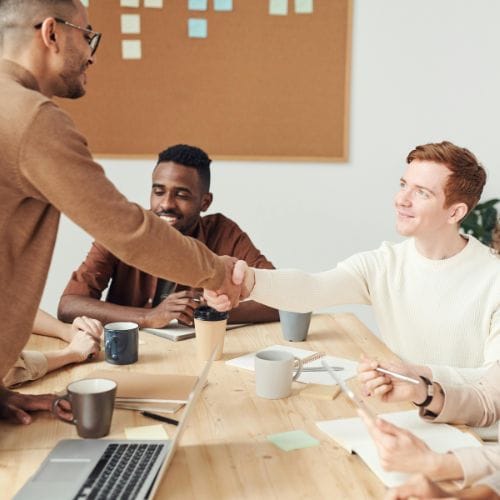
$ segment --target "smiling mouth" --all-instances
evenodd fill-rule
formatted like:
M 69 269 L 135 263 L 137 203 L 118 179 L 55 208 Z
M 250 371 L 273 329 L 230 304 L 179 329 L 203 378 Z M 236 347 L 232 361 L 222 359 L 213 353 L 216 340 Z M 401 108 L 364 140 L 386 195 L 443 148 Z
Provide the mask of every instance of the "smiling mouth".
M 178 220 L 179 219 L 175 216 L 161 215 L 160 218 L 161 219 L 167 223 L 171 225 L 175 224 Z

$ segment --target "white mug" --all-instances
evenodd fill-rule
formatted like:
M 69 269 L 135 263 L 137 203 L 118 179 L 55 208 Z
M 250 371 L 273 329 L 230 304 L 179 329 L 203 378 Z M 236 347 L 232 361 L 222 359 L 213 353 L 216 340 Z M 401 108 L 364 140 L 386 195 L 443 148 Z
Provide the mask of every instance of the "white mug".
M 292 381 L 296 380 L 302 371 L 302 361 L 288 352 L 276 350 L 266 350 L 256 353 L 255 358 L 256 390 L 257 396 L 268 399 L 278 399 L 288 397 L 291 393 L 291 389 Z

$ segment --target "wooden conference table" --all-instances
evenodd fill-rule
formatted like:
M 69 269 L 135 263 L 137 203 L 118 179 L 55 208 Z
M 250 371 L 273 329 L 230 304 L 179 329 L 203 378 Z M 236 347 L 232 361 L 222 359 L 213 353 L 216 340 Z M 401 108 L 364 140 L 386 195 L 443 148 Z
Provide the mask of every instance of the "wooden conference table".
M 254 373 L 224 365 L 224 361 L 275 344 L 286 344 L 281 335 L 279 322 L 245 327 L 229 331 L 226 335 L 223 359 L 214 363 L 209 376 L 209 384 L 204 390 L 172 463 L 163 480 L 156 498 L 181 499 L 299 499 L 312 498 L 373 499 L 384 498 L 385 487 L 356 455 L 351 455 L 316 428 L 315 421 L 354 416 L 355 412 L 343 394 L 330 401 L 306 398 L 299 394 L 302 384 L 295 383 L 290 398 L 275 401 L 258 398 L 255 394 Z M 39 413 L 30 426 L 18 426 L 0 421 L 0 498 L 11 498 L 35 471 L 51 449 L 61 438 L 77 438 L 75 427 L 56 420 L 46 413 Z M 97 369 L 114 369 L 144 372 L 198 374 L 201 366 L 196 359 L 195 339 L 173 342 L 141 332 L 139 363 L 117 367 L 102 360 L 102 356 L 96 361 L 60 370 L 21 388 L 19 392 L 36 393 L 60 391 L 70 382 L 78 379 Z M 395 358 L 390 352 L 354 315 L 347 314 L 313 316 L 307 341 L 293 346 L 357 360 L 361 352 L 382 358 Z M 301 429 L 320 440 L 319 446 L 287 452 L 280 450 L 265 439 L 269 434 Z M 124 428 L 160 423 L 128 410 L 115 410 L 109 438 L 124 439 Z M 43 350 L 59 347 L 59 341 L 33 335 L 28 347 Z M 410 404 L 382 405 L 370 400 L 370 405 L 376 410 L 384 412 L 411 408 Z M 176 429 L 170 425 L 163 424 L 171 437 Z M 357 386 L 357 380 L 351 378 L 350 385 Z

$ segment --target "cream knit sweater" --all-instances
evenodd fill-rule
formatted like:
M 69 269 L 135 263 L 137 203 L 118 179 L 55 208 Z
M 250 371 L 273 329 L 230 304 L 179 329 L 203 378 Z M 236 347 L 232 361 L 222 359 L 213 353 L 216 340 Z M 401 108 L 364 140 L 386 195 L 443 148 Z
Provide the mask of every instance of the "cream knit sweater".
M 469 241 L 462 251 L 450 258 L 441 260 L 430 260 L 418 253 L 413 238 L 398 244 L 383 243 L 379 249 L 357 254 L 339 264 L 334 269 L 316 274 L 310 274 L 296 270 L 255 270 L 256 283 L 250 298 L 270 306 L 286 310 L 303 312 L 341 304 L 372 304 L 382 338 L 389 348 L 406 362 L 429 365 L 436 381 L 447 383 L 473 382 L 482 376 L 487 366 L 500 358 L 500 257 L 470 235 Z

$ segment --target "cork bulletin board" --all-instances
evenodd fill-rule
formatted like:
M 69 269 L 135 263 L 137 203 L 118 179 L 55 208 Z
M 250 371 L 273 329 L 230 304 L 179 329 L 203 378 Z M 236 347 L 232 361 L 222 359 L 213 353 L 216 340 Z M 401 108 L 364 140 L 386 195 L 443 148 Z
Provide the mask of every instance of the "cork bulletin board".
M 88 70 L 87 96 L 76 101 L 60 100 L 60 105 L 70 112 L 80 130 L 86 135 L 93 155 L 127 157 L 156 154 L 169 145 L 186 143 L 203 147 L 213 158 L 249 160 L 346 161 L 348 145 L 349 77 L 351 37 L 351 0 L 221 0 L 230 10 L 215 10 L 215 0 L 87 0 L 90 21 L 94 29 L 103 33 L 94 66 Z M 123 14 L 130 14 L 141 26 L 123 29 Z M 301 3 L 313 9 L 307 14 L 296 10 Z M 206 4 L 206 10 L 189 10 L 196 3 Z M 278 15 L 269 14 L 272 8 L 287 8 Z M 201 26 L 189 27 L 193 19 Z M 129 52 L 124 56 L 124 46 L 127 42 Z

